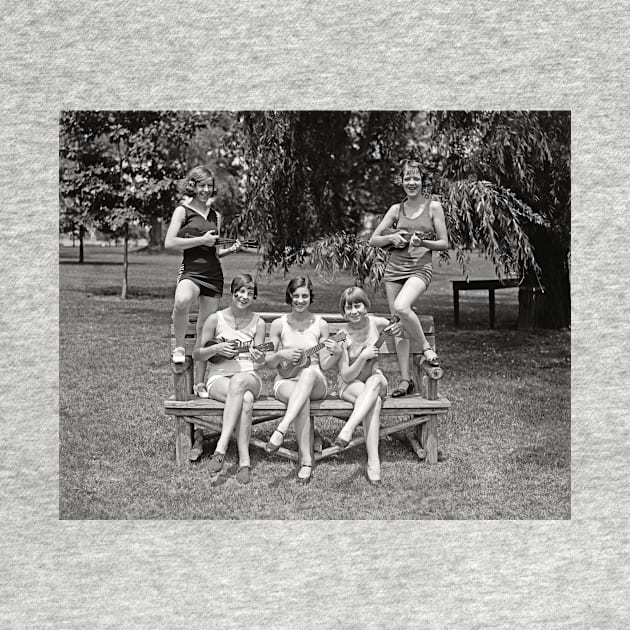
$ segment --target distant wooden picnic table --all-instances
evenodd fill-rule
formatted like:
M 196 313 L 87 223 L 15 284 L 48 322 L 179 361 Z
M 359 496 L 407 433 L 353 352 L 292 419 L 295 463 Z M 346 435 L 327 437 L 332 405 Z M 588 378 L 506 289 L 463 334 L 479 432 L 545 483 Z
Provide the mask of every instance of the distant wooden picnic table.
M 489 298 L 489 328 L 493 329 L 495 325 L 495 291 L 501 289 L 518 287 L 520 283 L 519 278 L 508 278 L 504 279 L 459 280 L 451 280 L 453 291 L 454 323 L 457 328 L 459 325 L 459 291 L 482 290 L 487 290 Z

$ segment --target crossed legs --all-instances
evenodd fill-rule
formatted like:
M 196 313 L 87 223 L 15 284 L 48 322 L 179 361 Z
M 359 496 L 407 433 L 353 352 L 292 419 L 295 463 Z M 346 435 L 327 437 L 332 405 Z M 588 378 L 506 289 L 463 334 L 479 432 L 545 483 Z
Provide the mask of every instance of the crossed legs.
M 222 464 L 222 457 L 227 451 L 230 439 L 236 428 L 236 433 L 240 467 L 250 467 L 249 442 L 251 431 L 252 411 L 254 399 L 259 395 L 260 382 L 254 373 L 240 373 L 229 377 L 222 377 L 215 380 L 212 384 L 210 394 L 212 398 L 224 403 L 223 419 L 221 433 L 213 457 L 218 456 L 218 463 Z

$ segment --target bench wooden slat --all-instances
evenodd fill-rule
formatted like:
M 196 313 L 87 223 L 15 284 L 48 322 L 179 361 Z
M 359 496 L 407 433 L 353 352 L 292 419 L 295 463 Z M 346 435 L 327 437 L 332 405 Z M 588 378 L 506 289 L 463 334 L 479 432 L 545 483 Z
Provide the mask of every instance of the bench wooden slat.
M 447 411 L 452 404 L 447 399 L 429 400 L 416 395 L 397 398 L 388 397 L 384 400 L 382 408 L 383 413 L 406 415 L 410 412 L 424 413 L 434 409 Z M 189 416 L 200 415 L 223 415 L 223 403 L 210 399 L 200 399 L 195 397 L 184 401 L 169 399 L 164 404 L 165 412 L 170 415 L 185 415 Z M 313 415 L 334 415 L 334 412 L 341 410 L 350 412 L 353 408 L 352 404 L 338 398 L 328 398 L 321 401 L 311 401 L 310 405 Z M 272 397 L 264 396 L 254 402 L 254 415 L 259 416 L 270 414 L 283 414 L 286 405 Z

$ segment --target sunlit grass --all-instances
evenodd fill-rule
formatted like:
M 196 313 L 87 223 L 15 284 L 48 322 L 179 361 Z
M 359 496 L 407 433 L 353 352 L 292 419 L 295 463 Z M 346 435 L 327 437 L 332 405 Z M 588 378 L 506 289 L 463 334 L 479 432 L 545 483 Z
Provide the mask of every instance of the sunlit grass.
M 131 300 L 117 298 L 121 279 L 120 250 L 87 248 L 85 265 L 62 264 L 60 314 L 60 514 L 61 518 L 126 519 L 553 519 L 570 518 L 570 334 L 547 331 L 524 333 L 514 330 L 518 310 L 516 290 L 497 291 L 497 330 L 487 331 L 487 293 L 467 294 L 461 303 L 462 329 L 453 329 L 449 278 L 458 278 L 458 270 L 448 267 L 437 268 L 432 287 L 419 310 L 434 315 L 445 372 L 440 388 L 454 406 L 439 427 L 439 440 L 447 459 L 432 467 L 418 461 L 407 445 L 392 437 L 381 441 L 384 486 L 375 489 L 365 482 L 363 449 L 353 449 L 317 465 L 311 485 L 302 488 L 294 482 L 295 464 L 252 448 L 253 482 L 246 487 L 235 482 L 236 454 L 232 444 L 223 473 L 212 479 L 207 471 L 210 442 L 201 461 L 183 470 L 174 463 L 174 421 L 164 414 L 162 404 L 173 388 L 167 347 L 173 288 L 179 257 L 171 255 L 132 255 L 129 274 Z M 261 277 L 257 309 L 285 311 L 284 294 L 287 280 L 281 273 Z M 313 274 L 316 291 L 315 311 L 335 311 L 339 292 L 352 281 L 342 276 L 328 284 Z M 227 280 L 239 271 L 254 271 L 255 257 L 241 254 L 224 259 Z M 317 424 L 324 436 L 332 439 L 341 425 L 339 420 L 325 419 Z M 475 277 L 492 277 L 492 268 L 483 261 L 478 261 Z M 385 312 L 384 294 L 374 295 L 374 311 Z M 271 423 L 253 429 L 265 440 L 273 428 Z M 76 257 L 76 250 L 63 249 L 62 262 Z M 394 365 L 386 365 L 390 381 L 395 382 Z M 263 376 L 268 389 L 273 378 L 270 372 Z

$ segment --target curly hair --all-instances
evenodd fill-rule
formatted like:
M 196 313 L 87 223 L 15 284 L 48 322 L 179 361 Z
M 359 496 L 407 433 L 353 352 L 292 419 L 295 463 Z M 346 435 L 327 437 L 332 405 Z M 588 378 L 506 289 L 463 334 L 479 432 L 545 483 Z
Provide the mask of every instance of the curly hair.
M 214 173 L 207 167 L 203 166 L 196 166 L 188 174 L 183 194 L 189 196 L 195 196 L 196 192 L 196 185 L 200 182 L 208 179 L 212 179 L 212 189 L 211 196 L 214 196 L 216 191 L 216 185 Z

